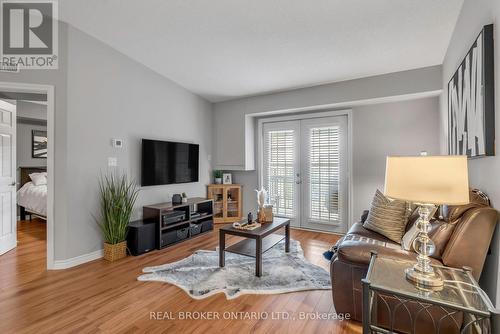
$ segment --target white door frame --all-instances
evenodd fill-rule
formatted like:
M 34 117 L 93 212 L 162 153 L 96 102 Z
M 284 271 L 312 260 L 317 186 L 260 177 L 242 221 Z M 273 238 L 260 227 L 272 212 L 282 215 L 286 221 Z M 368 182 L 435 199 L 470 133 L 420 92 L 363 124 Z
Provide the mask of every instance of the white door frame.
M 7 92 L 30 93 L 39 93 L 47 95 L 47 137 L 48 141 L 47 148 L 47 164 L 48 182 L 47 186 L 48 190 L 47 197 L 47 218 L 46 222 L 47 226 L 47 269 L 54 269 L 54 232 L 55 228 L 54 213 L 54 206 L 55 198 L 54 194 L 55 176 L 54 170 L 55 154 L 55 146 L 54 142 L 55 136 L 55 104 L 54 85 L 46 85 L 10 82 L 0 82 L 0 91 Z
M 352 109 L 344 109 L 342 110 L 334 110 L 328 111 L 299 113 L 282 116 L 272 117 L 264 117 L 258 119 L 258 132 L 257 139 L 258 141 L 257 164 L 258 183 L 259 189 L 263 186 L 263 162 L 262 156 L 263 148 L 263 124 L 269 122 L 273 122 L 297 120 L 306 119 L 339 116 L 347 116 L 347 129 L 348 133 L 347 140 L 348 141 L 347 146 L 348 153 L 347 158 L 348 159 L 347 164 L 348 171 L 347 176 L 348 192 L 347 229 L 349 229 L 353 222 L 353 184 L 352 180 L 353 166 L 352 162 L 353 162 L 352 138 L 353 134 L 352 127 Z

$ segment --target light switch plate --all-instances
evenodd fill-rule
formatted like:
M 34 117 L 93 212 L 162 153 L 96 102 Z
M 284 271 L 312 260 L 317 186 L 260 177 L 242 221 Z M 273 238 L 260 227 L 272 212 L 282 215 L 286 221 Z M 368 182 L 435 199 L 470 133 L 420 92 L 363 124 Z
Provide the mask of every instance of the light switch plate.
M 111 167 L 116 167 L 118 163 L 116 157 L 108 157 L 108 166 Z

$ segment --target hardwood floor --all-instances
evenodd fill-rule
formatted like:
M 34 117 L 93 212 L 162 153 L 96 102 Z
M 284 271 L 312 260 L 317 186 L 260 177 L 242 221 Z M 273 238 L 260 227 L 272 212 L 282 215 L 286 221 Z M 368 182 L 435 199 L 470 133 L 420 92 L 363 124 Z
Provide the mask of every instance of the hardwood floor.
M 202 300 L 193 300 L 182 290 L 172 285 L 158 282 L 140 282 L 136 280 L 143 267 L 175 261 L 185 257 L 199 249 L 214 249 L 218 243 L 217 231 L 169 248 L 137 257 L 129 257 L 115 263 L 99 260 L 70 269 L 58 271 L 45 271 L 45 223 L 40 220 L 18 222 L 18 248 L 0 256 L 0 333 L 149 333 L 361 333 L 361 324 L 350 321 L 328 320 L 269 319 L 271 312 L 286 312 L 291 316 L 300 312 L 316 312 L 325 313 L 334 311 L 330 290 L 301 292 L 276 295 L 245 295 L 229 302 L 221 293 Z M 339 238 L 334 235 L 292 229 L 291 237 L 301 242 L 305 255 L 310 261 L 327 269 L 329 264 L 322 256 L 322 252 Z M 213 312 L 223 318 L 224 312 L 252 312 L 253 318 L 209 320 L 180 320 L 181 312 Z M 171 312 L 175 320 L 150 320 L 150 312 Z M 269 312 L 268 319 L 256 319 L 260 312 Z M 228 243 L 234 242 L 237 237 L 228 237 Z

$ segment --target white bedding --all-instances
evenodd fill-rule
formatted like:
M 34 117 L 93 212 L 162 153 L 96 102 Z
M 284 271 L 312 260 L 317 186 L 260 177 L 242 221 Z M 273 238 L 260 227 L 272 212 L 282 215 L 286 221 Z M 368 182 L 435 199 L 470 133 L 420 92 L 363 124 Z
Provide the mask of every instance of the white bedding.
M 31 182 L 26 182 L 17 192 L 17 204 L 24 207 L 29 211 L 45 216 L 47 215 L 47 185 L 42 185 L 36 186 Z

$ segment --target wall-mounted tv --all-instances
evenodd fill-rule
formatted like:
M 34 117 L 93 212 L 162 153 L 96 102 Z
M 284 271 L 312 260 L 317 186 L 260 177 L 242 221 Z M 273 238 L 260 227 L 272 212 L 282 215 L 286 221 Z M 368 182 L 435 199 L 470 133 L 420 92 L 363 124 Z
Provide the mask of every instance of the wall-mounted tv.
M 142 139 L 142 162 L 141 185 L 146 186 L 181 183 L 198 182 L 199 178 L 199 144 L 193 144 L 174 142 Z

